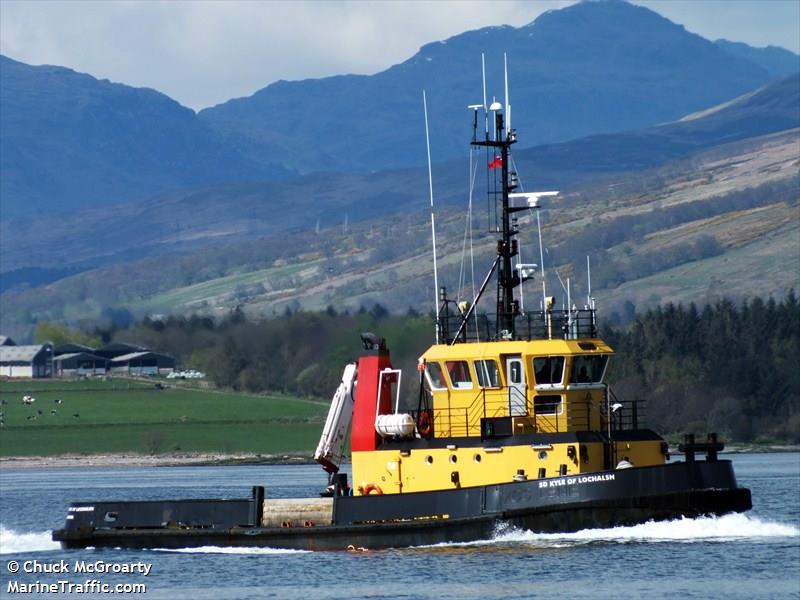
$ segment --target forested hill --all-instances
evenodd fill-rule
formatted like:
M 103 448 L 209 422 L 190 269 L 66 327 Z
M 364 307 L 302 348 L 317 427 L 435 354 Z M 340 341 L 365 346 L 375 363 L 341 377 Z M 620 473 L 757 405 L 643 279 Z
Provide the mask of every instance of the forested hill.
M 607 379 L 619 398 L 644 400 L 646 424 L 664 434 L 717 431 L 732 442 L 777 441 L 800 443 L 800 305 L 793 291 L 780 301 L 758 298 L 738 306 L 726 300 L 701 307 L 670 304 L 638 315 L 629 327 L 604 325 L 602 335 L 617 350 Z M 253 322 L 237 311 L 221 321 L 198 317 L 143 322 L 131 328 L 104 334 L 107 340 L 134 342 L 172 353 L 186 366 L 206 371 L 217 385 L 254 392 L 271 391 L 330 398 L 339 382 L 344 365 L 360 355 L 359 333 L 370 330 L 387 339 L 394 365 L 414 373 L 417 357 L 432 343 L 433 327 L 431 317 L 411 313 L 404 316 L 390 315 L 377 304 L 370 311 L 362 310 L 354 314 L 338 314 L 331 308 L 321 313 L 288 313 L 283 318 Z M 416 393 L 414 377 L 407 377 L 404 396 L 413 400 Z
M 800 441 L 800 305 L 793 291 L 780 302 L 758 298 L 738 306 L 727 300 L 702 307 L 667 304 L 637 317 L 628 329 L 606 328 L 604 336 L 618 352 L 608 377 L 617 393 L 629 398 L 644 399 L 649 422 L 668 432 L 693 431 L 700 432 L 717 431 L 736 441 L 768 439 Z

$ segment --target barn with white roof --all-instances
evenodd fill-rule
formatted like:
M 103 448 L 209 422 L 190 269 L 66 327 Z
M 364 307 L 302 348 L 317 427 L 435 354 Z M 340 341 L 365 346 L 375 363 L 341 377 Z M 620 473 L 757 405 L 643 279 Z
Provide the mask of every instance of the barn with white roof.
M 38 345 L 0 345 L 0 376 L 15 378 L 37 378 L 50 377 L 52 372 L 53 348 L 52 344 L 47 343 Z

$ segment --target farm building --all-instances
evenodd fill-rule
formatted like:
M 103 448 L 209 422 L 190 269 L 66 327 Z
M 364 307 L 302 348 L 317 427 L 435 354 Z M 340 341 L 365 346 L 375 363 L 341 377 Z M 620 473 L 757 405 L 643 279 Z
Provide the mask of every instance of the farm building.
M 113 373 L 123 373 L 133 375 L 149 375 L 168 374 L 174 370 L 176 361 L 173 357 L 168 355 L 144 350 L 146 351 L 141 351 L 133 352 L 110 359 L 109 364 L 109 370 Z
M 0 376 L 27 378 L 40 378 L 52 376 L 53 345 L 47 343 L 39 345 L 10 346 L 6 345 L 0 346 Z
M 54 347 L 54 356 L 58 357 L 65 354 L 84 353 L 88 353 L 95 354 L 95 349 L 81 344 L 71 343 L 66 343 L 64 344 L 59 344 Z
M 13 339 L 9 337 L 0 335 L 0 346 L 16 346 L 16 344 Z
M 112 359 L 123 356 L 128 354 L 144 352 L 149 352 L 149 349 L 145 347 L 133 344 L 114 342 L 92 351 L 95 354 L 108 359 Z
M 53 359 L 53 370 L 55 376 L 97 375 L 104 375 L 108 367 L 108 359 L 89 352 L 74 352 L 59 354 Z

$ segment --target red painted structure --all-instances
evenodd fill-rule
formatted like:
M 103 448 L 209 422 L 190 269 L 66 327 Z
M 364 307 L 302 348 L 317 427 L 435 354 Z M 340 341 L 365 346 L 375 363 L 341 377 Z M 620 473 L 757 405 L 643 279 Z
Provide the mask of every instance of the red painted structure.
M 351 448 L 353 452 L 376 450 L 379 438 L 375 428 L 377 401 L 380 374 L 382 370 L 392 368 L 389 351 L 382 351 L 375 355 L 363 356 L 358 359 L 357 381 L 352 423 Z M 379 406 L 379 414 L 386 414 L 392 412 L 391 382 L 396 379 L 394 374 L 384 374 L 385 380 L 381 388 L 381 396 Z

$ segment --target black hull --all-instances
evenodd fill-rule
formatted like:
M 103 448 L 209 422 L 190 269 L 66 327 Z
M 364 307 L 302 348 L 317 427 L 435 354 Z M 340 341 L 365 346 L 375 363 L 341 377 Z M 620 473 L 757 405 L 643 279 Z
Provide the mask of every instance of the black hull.
M 201 525 L 155 527 L 130 525 L 115 528 L 88 526 L 86 521 L 72 520 L 66 528 L 54 532 L 52 537 L 66 548 L 103 547 L 146 548 L 237 547 L 267 547 L 306 550 L 342 550 L 350 547 L 376 549 L 471 541 L 491 538 L 500 523 L 540 532 L 570 532 L 584 529 L 636 524 L 649 521 L 746 511 L 752 507 L 749 489 L 737 487 L 730 461 L 675 463 L 675 464 L 462 489 L 399 495 L 336 498 L 332 526 L 266 528 L 247 526 L 205 527 Z M 105 512 L 110 505 L 119 510 L 127 507 L 135 511 L 142 503 L 93 504 L 94 510 Z M 244 502 L 219 500 L 213 505 L 222 513 L 225 502 Z

